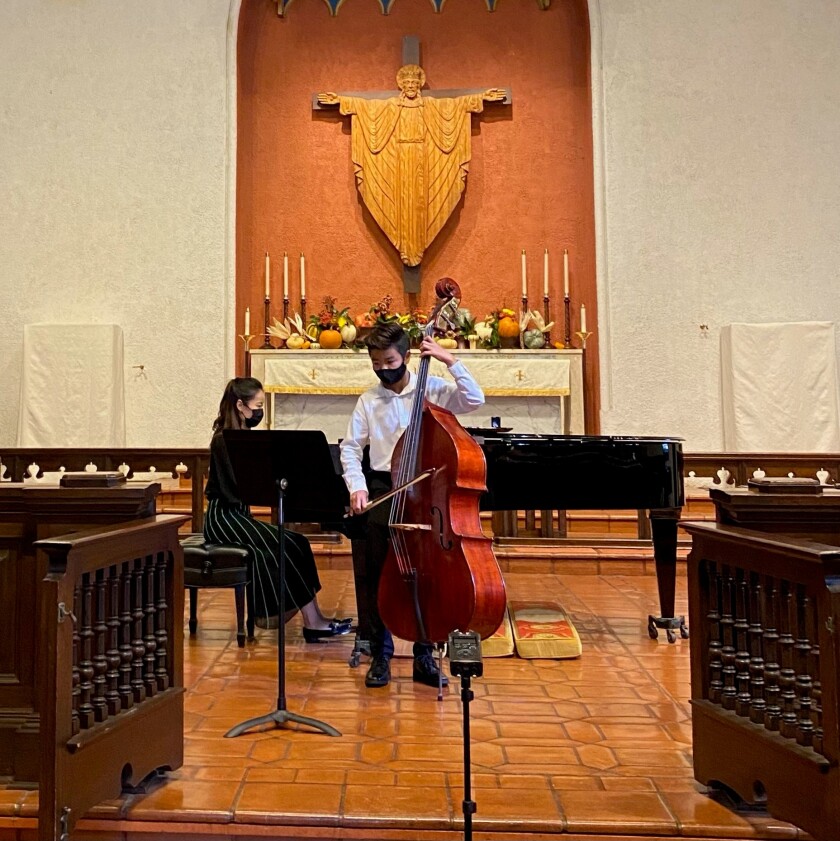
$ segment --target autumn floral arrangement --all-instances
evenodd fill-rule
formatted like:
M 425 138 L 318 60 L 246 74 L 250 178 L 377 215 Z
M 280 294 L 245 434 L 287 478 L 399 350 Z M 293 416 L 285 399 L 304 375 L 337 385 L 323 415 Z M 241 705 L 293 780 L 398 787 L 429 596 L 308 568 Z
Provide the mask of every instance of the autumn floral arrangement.
M 355 343 L 357 336 L 357 330 L 352 318 L 349 313 L 349 307 L 337 308 L 335 297 L 325 296 L 320 311 L 310 317 L 306 333 L 323 349 L 337 349 L 343 346 L 351 346 Z
M 503 307 L 489 313 L 483 321 L 474 324 L 474 332 L 481 348 L 491 349 L 521 347 L 528 349 L 538 349 L 546 346 L 553 323 L 546 324 L 542 315 L 536 310 L 517 314 L 514 310 Z

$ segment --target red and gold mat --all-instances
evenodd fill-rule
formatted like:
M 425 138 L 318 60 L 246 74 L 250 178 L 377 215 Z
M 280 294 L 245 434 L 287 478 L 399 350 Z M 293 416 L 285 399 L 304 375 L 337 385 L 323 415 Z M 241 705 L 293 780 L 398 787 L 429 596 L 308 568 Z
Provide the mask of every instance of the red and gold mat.
M 541 602 L 509 601 L 508 608 L 516 651 L 520 657 L 528 659 L 534 658 L 557 659 L 574 658 L 580 656 L 582 652 L 581 641 L 571 619 L 558 602 Z

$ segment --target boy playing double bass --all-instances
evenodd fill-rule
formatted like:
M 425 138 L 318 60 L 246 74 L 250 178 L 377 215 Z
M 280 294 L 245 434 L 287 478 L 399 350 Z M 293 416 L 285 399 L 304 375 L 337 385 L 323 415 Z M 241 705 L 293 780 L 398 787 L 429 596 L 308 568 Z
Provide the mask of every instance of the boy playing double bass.
M 366 342 L 372 366 L 381 383 L 359 396 L 340 449 L 345 482 L 349 488 L 352 514 L 360 514 L 370 499 L 375 499 L 392 489 L 391 460 L 395 446 L 409 423 L 417 378 L 406 366 L 410 353 L 408 336 L 398 323 L 375 325 Z M 386 502 L 369 511 L 367 543 L 367 590 L 360 596 L 370 615 L 371 664 L 365 678 L 367 687 L 383 687 L 390 682 L 390 661 L 394 652 L 393 640 L 380 615 L 377 602 L 378 584 L 388 552 L 390 534 L 389 525 L 390 503 Z M 484 404 L 484 394 L 465 366 L 430 337 L 425 337 L 420 348 L 421 357 L 432 357 L 446 364 L 454 382 L 435 376 L 428 376 L 425 399 L 457 414 L 473 411 Z M 414 642 L 413 681 L 437 687 L 440 673 L 429 643 Z M 366 478 L 362 468 L 363 450 L 368 444 L 371 469 Z M 445 686 L 449 680 L 444 676 L 441 681 Z

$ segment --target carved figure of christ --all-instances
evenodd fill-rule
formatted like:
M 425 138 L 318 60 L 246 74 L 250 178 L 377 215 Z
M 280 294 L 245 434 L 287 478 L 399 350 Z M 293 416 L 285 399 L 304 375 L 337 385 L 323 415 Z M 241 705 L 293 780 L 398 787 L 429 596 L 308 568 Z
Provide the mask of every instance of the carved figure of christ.
M 456 207 L 464 190 L 471 154 L 471 114 L 483 112 L 484 102 L 511 103 L 510 92 L 504 89 L 421 91 L 426 76 L 419 64 L 406 63 L 397 73 L 397 92 L 323 93 L 313 96 L 313 108 L 338 106 L 340 115 L 351 115 L 351 154 L 355 170 L 356 184 L 365 206 L 396 248 L 405 267 L 404 278 L 406 292 L 419 292 L 419 267 L 424 253 Z M 404 39 L 404 61 L 408 52 L 420 56 L 416 39 Z

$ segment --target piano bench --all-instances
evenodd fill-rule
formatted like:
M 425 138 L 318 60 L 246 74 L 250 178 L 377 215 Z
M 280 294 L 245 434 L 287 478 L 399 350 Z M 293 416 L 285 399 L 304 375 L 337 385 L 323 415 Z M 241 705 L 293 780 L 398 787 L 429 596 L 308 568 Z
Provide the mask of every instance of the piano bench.
M 190 635 L 195 635 L 197 628 L 197 608 L 198 590 L 205 588 L 230 588 L 234 589 L 236 615 L 237 643 L 240 648 L 244 647 L 246 639 L 245 605 L 248 600 L 247 639 L 254 639 L 254 623 L 251 586 L 251 567 L 247 549 L 238 546 L 207 543 L 201 534 L 189 536 L 181 540 L 184 556 L 184 586 L 189 592 L 190 607 L 189 624 Z

